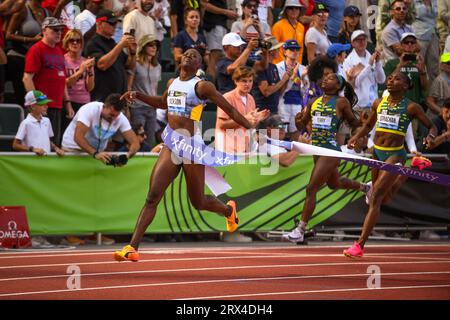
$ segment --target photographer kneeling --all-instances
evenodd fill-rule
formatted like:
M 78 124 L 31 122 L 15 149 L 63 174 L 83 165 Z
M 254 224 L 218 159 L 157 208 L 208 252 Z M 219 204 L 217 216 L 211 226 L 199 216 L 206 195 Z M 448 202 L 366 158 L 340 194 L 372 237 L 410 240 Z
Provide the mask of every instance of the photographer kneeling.
M 64 133 L 62 145 L 63 150 L 71 152 L 79 152 L 84 151 L 91 155 L 96 159 L 108 165 L 121 166 L 126 164 L 128 160 L 140 149 L 139 142 L 128 120 L 122 112 L 126 104 L 126 100 L 120 100 L 120 94 L 110 94 L 106 99 L 104 103 L 100 102 L 90 102 L 81 107 Z M 126 155 L 117 156 L 103 151 L 106 149 L 108 141 L 118 130 L 121 133 L 130 146 Z

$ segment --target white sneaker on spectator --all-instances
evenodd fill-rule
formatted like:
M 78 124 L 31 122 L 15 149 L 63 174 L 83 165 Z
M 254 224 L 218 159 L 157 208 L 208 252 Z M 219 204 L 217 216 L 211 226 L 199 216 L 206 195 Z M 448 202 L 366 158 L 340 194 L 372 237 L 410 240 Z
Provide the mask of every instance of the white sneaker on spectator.
M 284 238 L 294 243 L 303 242 L 304 240 L 304 230 L 299 227 L 296 227 L 289 233 L 283 235 L 283 239 Z

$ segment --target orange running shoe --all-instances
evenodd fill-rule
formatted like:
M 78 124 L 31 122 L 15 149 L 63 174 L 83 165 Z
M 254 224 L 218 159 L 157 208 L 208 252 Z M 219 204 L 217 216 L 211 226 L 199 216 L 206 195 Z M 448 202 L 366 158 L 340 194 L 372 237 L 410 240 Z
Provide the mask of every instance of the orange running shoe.
M 227 221 L 227 229 L 229 232 L 233 232 L 238 228 L 239 220 L 237 213 L 236 207 L 236 203 L 232 200 L 231 200 L 227 202 L 227 206 L 228 205 L 232 207 L 232 213 L 230 216 L 226 217 Z
M 117 261 L 131 261 L 135 262 L 139 261 L 139 255 L 137 251 L 130 245 L 126 245 L 128 246 L 123 247 L 123 249 L 114 253 L 114 259 Z

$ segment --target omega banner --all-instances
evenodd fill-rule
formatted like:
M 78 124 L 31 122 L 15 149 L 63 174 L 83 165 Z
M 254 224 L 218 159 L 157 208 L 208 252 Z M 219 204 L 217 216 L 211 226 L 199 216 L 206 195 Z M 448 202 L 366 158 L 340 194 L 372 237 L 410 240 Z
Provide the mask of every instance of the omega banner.
M 16 249 L 23 248 L 27 248 L 31 247 L 31 241 L 29 228 L 26 215 L 25 207 L 21 206 L 12 206 L 8 207 L 4 206 L 0 206 L 0 246 L 6 248 L 12 248 Z

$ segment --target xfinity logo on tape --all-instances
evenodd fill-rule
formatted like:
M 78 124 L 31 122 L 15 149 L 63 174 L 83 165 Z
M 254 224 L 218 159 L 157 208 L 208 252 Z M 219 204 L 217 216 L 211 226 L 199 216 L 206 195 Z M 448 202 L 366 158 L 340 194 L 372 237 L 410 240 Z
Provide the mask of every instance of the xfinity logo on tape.
M 29 235 L 27 231 L 17 230 L 17 225 L 16 221 L 9 221 L 7 225 L 8 226 L 8 230 L 0 230 L 0 239 L 4 239 L 9 238 L 15 239 L 19 238 L 20 239 L 25 238 L 29 238 Z

